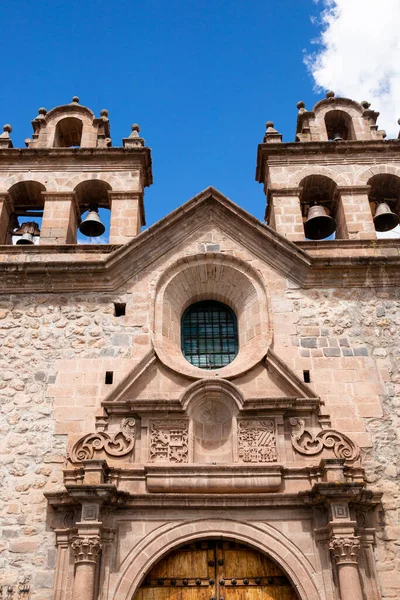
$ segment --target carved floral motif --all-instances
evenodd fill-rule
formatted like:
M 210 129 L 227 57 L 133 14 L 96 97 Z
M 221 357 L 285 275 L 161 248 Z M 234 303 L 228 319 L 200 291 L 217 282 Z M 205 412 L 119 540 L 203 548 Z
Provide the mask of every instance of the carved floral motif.
M 73 541 L 71 545 L 74 555 L 75 563 L 84 562 L 91 562 L 96 563 L 102 548 L 102 546 L 99 536 L 90 537 L 77 538 Z
M 273 462 L 278 460 L 276 446 L 276 439 L 275 422 L 271 419 L 246 420 L 238 421 L 238 455 L 240 460 L 246 463 Z
M 356 459 L 359 455 L 359 448 L 352 440 L 345 435 L 335 430 L 323 430 L 315 434 L 305 428 L 305 420 L 297 418 L 290 418 L 290 423 L 292 426 L 292 433 L 291 438 L 293 447 L 301 454 L 310 455 L 314 455 L 320 453 L 324 448 L 331 449 L 336 457 L 352 461 Z
M 150 439 L 150 450 L 149 463 L 161 462 L 184 463 L 188 462 L 188 422 L 184 420 L 160 420 L 151 422 Z
M 359 538 L 355 537 L 351 537 L 349 538 L 333 538 L 329 543 L 329 547 L 332 552 L 337 564 L 346 563 L 357 563 L 358 557 L 360 550 L 360 542 Z
M 90 433 L 83 437 L 74 444 L 69 454 L 69 458 L 71 462 L 81 462 L 93 458 L 95 452 L 103 451 L 110 456 L 118 457 L 127 455 L 133 450 L 135 443 L 135 419 L 131 418 L 124 418 L 121 423 L 121 430 L 111 435 L 105 432 Z

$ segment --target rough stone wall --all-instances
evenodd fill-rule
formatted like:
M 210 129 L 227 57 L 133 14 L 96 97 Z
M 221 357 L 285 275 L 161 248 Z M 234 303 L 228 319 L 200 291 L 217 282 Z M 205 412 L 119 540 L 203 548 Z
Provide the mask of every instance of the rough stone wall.
M 376 290 L 370 288 L 364 289 L 302 291 L 287 289 L 286 298 L 292 305 L 295 323 L 295 332 L 291 337 L 291 346 L 296 348 L 298 356 L 293 363 L 300 375 L 303 370 L 310 370 L 311 385 L 325 401 L 326 412 L 331 414 L 334 426 L 347 433 L 363 447 L 363 459 L 367 481 L 372 489 L 383 493 L 382 507 L 377 524 L 377 547 L 376 552 L 377 566 L 383 598 L 398 598 L 400 593 L 399 559 L 400 517 L 400 465 L 399 461 L 400 429 L 400 342 L 398 332 L 400 321 L 400 290 Z M 360 430 L 363 425 L 367 431 L 363 434 Z
M 68 414 L 63 417 L 64 425 L 54 422 L 54 415 L 61 420 L 63 415 L 53 403 L 55 385 L 67 386 L 67 381 L 60 381 L 62 361 L 67 361 L 71 368 L 71 360 L 91 359 L 105 370 L 107 365 L 102 363 L 113 357 L 120 358 L 120 368 L 132 354 L 138 328 L 124 323 L 113 315 L 113 301 L 121 301 L 121 296 L 114 298 L 97 294 L 73 297 L 46 295 L 4 297 L 0 299 L 0 341 L 2 350 L 0 361 L 0 526 L 1 530 L 0 551 L 0 584 L 15 584 L 26 576 L 30 577 L 34 598 L 50 598 L 55 560 L 54 535 L 50 529 L 47 514 L 47 501 L 42 493 L 62 488 L 62 468 L 65 461 L 68 430 L 73 430 L 75 421 L 68 421 Z M 79 430 L 93 424 L 97 398 L 101 393 L 104 379 L 96 378 L 89 370 L 79 385 L 87 403 L 83 405 L 73 373 L 68 374 L 69 386 L 74 388 L 66 411 L 74 417 L 87 415 L 79 420 Z
M 399 364 L 400 346 L 397 333 L 400 317 L 400 298 L 398 293 L 388 290 L 300 290 L 217 230 L 204 229 L 152 265 L 118 294 L 19 295 L 0 299 L 1 380 L 0 387 L 0 450 L 2 462 L 0 469 L 0 528 L 0 583 L 16 583 L 25 575 L 30 576 L 34 599 L 50 599 L 55 560 L 54 537 L 44 492 L 62 489 L 62 472 L 67 446 L 67 434 L 74 436 L 93 431 L 94 421 L 101 400 L 110 388 L 104 382 L 105 371 L 114 370 L 114 385 L 148 352 L 150 342 L 151 310 L 156 282 L 165 268 L 184 253 L 198 253 L 203 243 L 220 244 L 220 250 L 248 261 L 264 280 L 270 299 L 275 352 L 302 377 L 304 369 L 310 371 L 311 385 L 323 399 L 334 426 L 350 436 L 363 447 L 368 480 L 373 489 L 384 492 L 383 509 L 378 530 L 377 562 L 384 599 L 399 597 L 399 470 L 395 463 L 399 432 L 400 378 Z M 127 315 L 119 318 L 114 316 L 114 302 L 127 302 Z M 245 381 L 242 389 L 247 396 L 259 396 L 260 389 Z

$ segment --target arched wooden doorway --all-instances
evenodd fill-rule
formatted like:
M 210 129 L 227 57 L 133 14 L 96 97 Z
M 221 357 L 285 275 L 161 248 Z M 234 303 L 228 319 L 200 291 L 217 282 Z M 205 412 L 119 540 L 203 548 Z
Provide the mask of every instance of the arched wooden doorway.
M 170 553 L 156 564 L 147 575 L 136 595 L 134 600 L 299 600 L 292 585 L 281 569 L 269 558 L 253 548 L 236 542 L 219 540 L 206 540 L 185 545 Z

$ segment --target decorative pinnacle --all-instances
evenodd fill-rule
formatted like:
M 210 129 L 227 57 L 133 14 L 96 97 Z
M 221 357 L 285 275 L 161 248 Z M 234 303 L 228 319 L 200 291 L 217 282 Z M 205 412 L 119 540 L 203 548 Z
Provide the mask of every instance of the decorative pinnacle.
M 364 101 L 361 102 L 361 106 L 366 109 L 367 109 L 372 105 L 369 102 L 364 100 Z
M 46 108 L 42 107 L 41 106 L 38 110 L 38 114 L 43 115 L 43 116 L 47 114 L 47 112 Z
M 329 90 L 326 94 L 326 98 L 333 98 L 335 97 L 335 93 L 334 92 L 330 90 L 330 92 Z
M 135 123 L 131 125 L 131 130 L 134 131 L 140 132 L 140 126 L 136 123 Z
M 100 115 L 103 117 L 108 117 L 108 111 L 107 109 L 103 109 L 100 111 Z
M 267 121 L 265 125 L 267 130 L 269 128 L 274 128 L 274 122 L 270 121 Z
M 400 126 L 400 117 L 397 122 Z
M 12 126 L 9 124 L 5 124 L 3 127 L 3 131 L 6 132 L 11 133 L 12 131 Z
M 79 103 L 80 100 L 78 96 L 73 96 L 72 101 L 72 103 Z
M 298 110 L 299 109 L 300 111 L 300 109 L 305 108 L 305 103 L 303 101 L 299 101 L 296 106 Z

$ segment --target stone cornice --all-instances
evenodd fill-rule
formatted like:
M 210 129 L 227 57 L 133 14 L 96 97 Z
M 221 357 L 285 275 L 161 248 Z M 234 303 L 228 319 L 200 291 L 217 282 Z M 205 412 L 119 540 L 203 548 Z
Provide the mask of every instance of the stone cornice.
M 4 253 L 0 268 L 0 293 L 43 293 L 50 292 L 65 293 L 77 291 L 113 291 L 122 287 L 131 279 L 208 223 L 212 223 L 251 253 L 300 287 L 365 287 L 394 286 L 400 284 L 400 240 L 367 240 L 363 241 L 341 240 L 325 242 L 291 242 L 229 200 L 214 188 L 207 189 L 144 231 L 124 246 L 44 246 L 40 247 L 10 246 L 0 247 L 0 256 Z M 360 249 L 359 255 L 342 256 L 347 247 Z M 329 247 L 329 256 L 315 256 L 312 251 Z M 374 250 L 374 255 L 365 255 L 365 249 Z M 102 254 L 102 258 L 96 258 L 96 251 Z M 47 254 L 50 260 L 44 260 L 42 254 Z M 64 260 L 63 254 L 74 256 Z
M 328 157 L 350 155 L 353 161 L 359 155 L 368 154 L 376 156 L 384 154 L 387 160 L 387 155 L 398 155 L 400 148 L 400 140 L 366 140 L 361 141 L 346 141 L 342 143 L 333 143 L 329 141 L 298 142 L 282 143 L 262 143 L 258 145 L 256 173 L 255 177 L 256 181 L 263 183 L 265 180 L 265 167 L 269 158 L 273 158 L 287 161 L 298 160 L 299 156 L 304 161 L 308 161 L 309 158 L 321 161 Z
M 141 163 L 143 170 L 144 187 L 153 183 L 151 151 L 150 147 L 137 147 L 131 148 L 113 147 L 111 148 L 32 148 L 20 149 L 16 148 L 0 149 L 0 171 L 11 169 L 20 171 L 25 169 L 35 171 L 49 165 L 54 170 L 62 170 L 71 165 L 77 166 L 81 169 L 89 164 L 96 171 L 100 165 L 116 165 L 118 170 L 129 168 L 132 164 Z

